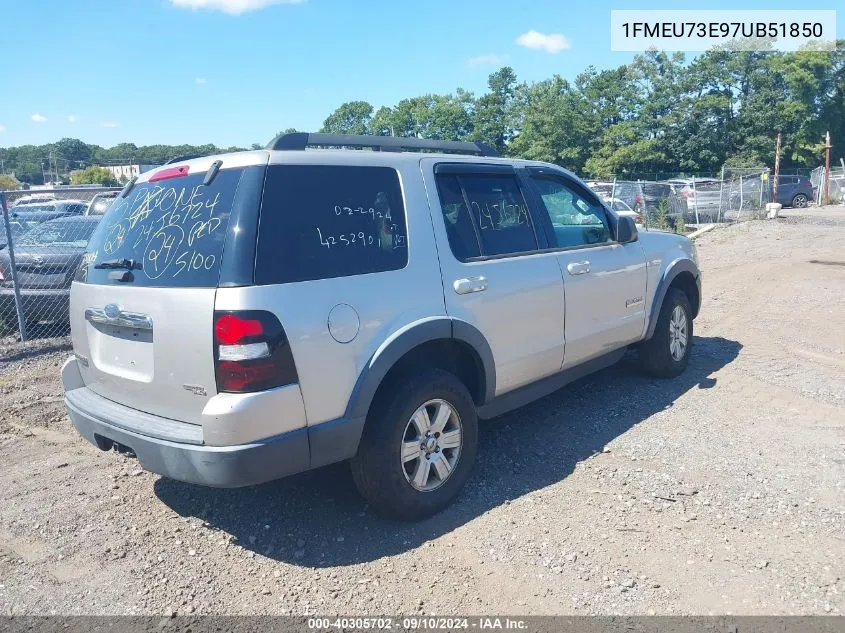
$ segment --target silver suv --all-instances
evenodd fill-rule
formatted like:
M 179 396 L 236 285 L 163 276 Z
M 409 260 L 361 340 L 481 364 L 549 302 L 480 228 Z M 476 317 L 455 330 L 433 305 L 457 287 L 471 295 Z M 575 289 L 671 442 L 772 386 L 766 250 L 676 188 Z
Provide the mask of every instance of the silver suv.
M 684 237 L 662 232 L 638 232 L 632 219 L 613 215 L 578 177 L 552 164 L 501 158 L 483 144 L 393 138 L 290 134 L 275 139 L 267 149 L 194 159 L 148 172 L 129 183 L 96 229 L 72 287 L 70 309 L 74 353 L 61 370 L 72 424 L 94 445 L 135 455 L 145 469 L 182 481 L 222 488 L 251 485 L 347 459 L 364 498 L 382 514 L 414 519 L 437 512 L 453 500 L 470 475 L 476 452 L 479 418 L 493 417 L 547 394 L 588 373 L 612 365 L 634 344 L 648 372 L 673 377 L 686 367 L 700 301 L 700 278 L 693 244 Z

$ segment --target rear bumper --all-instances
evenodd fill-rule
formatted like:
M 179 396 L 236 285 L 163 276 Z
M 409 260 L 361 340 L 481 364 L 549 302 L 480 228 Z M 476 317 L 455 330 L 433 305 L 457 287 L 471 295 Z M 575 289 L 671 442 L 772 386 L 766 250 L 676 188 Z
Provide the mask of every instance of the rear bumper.
M 240 487 L 262 483 L 309 469 L 309 455 L 307 429 L 301 429 L 259 442 L 231 447 L 213 447 L 192 445 L 153 438 L 124 430 L 97 418 L 95 413 L 76 409 L 69 391 L 65 400 L 73 425 L 86 440 L 106 451 L 118 444 L 117 448 L 132 450 L 144 469 L 180 481 L 212 487 Z
M 232 446 L 208 446 L 183 433 L 185 441 L 176 441 L 148 435 L 126 428 L 128 420 L 136 423 L 139 415 L 145 416 L 159 435 L 174 421 L 139 412 L 96 395 L 81 383 L 75 357 L 65 363 L 62 373 L 65 390 L 65 401 L 72 424 L 85 439 L 102 450 L 116 448 L 133 452 L 144 469 L 177 480 L 210 487 L 233 488 L 260 484 L 351 457 L 356 452 L 364 420 L 340 420 L 311 427 L 303 427 L 274 437 Z

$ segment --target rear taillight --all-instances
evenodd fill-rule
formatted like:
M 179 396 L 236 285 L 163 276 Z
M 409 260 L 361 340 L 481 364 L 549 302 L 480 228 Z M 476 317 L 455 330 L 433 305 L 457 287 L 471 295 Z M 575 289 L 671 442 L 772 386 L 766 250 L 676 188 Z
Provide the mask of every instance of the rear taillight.
M 216 311 L 214 315 L 214 354 L 217 392 L 243 393 L 254 392 L 299 382 L 290 346 L 281 323 L 272 313 L 263 311 Z

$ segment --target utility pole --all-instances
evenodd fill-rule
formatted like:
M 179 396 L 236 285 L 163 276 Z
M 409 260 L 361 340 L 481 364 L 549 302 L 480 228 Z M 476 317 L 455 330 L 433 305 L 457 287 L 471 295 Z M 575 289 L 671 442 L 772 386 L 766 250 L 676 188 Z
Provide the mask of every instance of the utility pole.
M 781 144 L 781 133 L 778 133 L 776 143 L 776 150 L 774 172 L 772 191 L 772 202 L 777 202 L 777 198 L 779 174 L 779 167 Z
M 824 204 L 826 205 L 830 204 L 830 157 L 831 143 L 829 130 L 826 134 L 825 153 L 825 179 L 824 200 Z

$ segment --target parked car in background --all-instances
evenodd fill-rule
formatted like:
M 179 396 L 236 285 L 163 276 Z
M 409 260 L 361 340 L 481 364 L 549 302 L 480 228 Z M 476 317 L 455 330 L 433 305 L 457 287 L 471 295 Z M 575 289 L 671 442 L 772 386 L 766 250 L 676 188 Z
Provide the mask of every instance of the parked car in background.
M 624 201 L 618 198 L 609 198 L 603 197 L 603 201 L 620 217 L 624 216 L 632 218 L 636 224 L 642 224 L 643 220 L 643 213 L 634 210 Z
M 42 320 L 63 321 L 68 318 L 68 311 L 70 287 L 93 231 L 101 218 L 97 217 L 60 217 L 37 225 L 14 241 L 16 269 L 24 315 L 28 322 L 37 322 Z M 11 264 L 7 249 L 0 252 L 0 315 L 7 319 L 15 315 L 15 298 L 11 280 Z
M 804 176 L 790 175 L 781 175 L 779 178 L 776 202 L 780 203 L 785 207 L 806 208 L 810 202 L 814 200 L 814 192 L 813 187 L 809 178 Z M 770 199 L 773 199 L 773 186 L 770 178 Z
M 55 200 L 58 198 L 53 194 L 34 194 L 20 197 L 12 203 L 9 207 L 14 208 L 37 204 L 41 204 Z
M 29 204 L 22 206 L 16 205 L 13 210 L 19 212 L 32 212 L 36 211 L 49 212 L 55 212 L 67 215 L 83 215 L 88 206 L 88 202 L 83 200 L 69 199 L 57 199 L 55 200 L 50 200 Z
M 10 212 L 9 217 L 9 224 L 14 242 L 13 243 L 17 242 L 18 237 L 24 234 L 38 225 L 44 222 L 65 216 L 66 214 L 56 211 L 29 211 L 27 206 L 23 208 L 28 210 L 14 211 Z M 7 237 L 5 229 L 0 222 L 0 250 L 4 249 L 7 245 Z
M 693 179 L 673 179 L 668 181 L 674 188 L 685 202 L 687 213 L 685 219 L 689 221 L 714 221 L 718 216 L 720 211 L 722 191 L 721 180 L 717 178 L 697 178 Z
M 95 195 L 91 200 L 86 208 L 85 215 L 103 215 L 121 191 L 117 190 L 115 191 L 103 192 Z
M 670 182 L 640 181 L 588 181 L 588 186 L 605 200 L 612 199 L 622 201 L 634 214 L 638 214 L 644 223 L 647 217 L 654 218 L 659 210 L 661 203 L 665 200 L 666 216 L 669 224 L 674 226 L 675 218 L 686 214 L 687 208 L 685 199 L 679 195 L 675 188 Z

